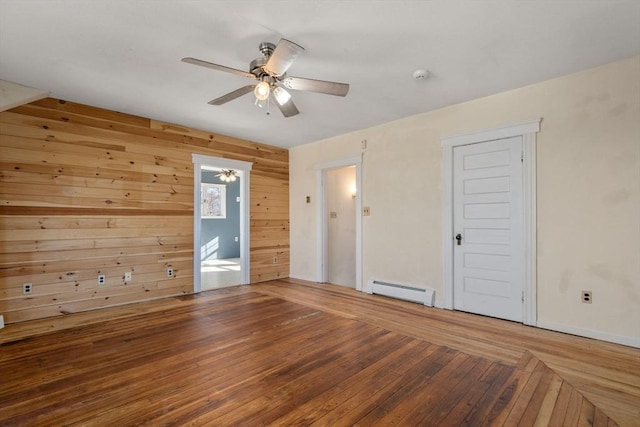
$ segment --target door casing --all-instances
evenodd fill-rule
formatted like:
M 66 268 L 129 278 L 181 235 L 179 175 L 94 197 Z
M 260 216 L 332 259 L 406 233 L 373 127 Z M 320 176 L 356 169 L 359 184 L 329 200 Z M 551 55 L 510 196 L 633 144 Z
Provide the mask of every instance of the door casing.
M 536 135 L 540 128 L 541 118 L 502 127 L 483 130 L 467 134 L 449 136 L 441 139 L 443 162 L 443 288 L 444 296 L 443 308 L 454 309 L 454 297 L 453 278 L 454 274 L 453 181 L 453 149 L 457 146 L 472 144 L 518 136 L 522 136 L 523 146 L 523 192 L 524 228 L 523 232 L 524 248 L 524 269 L 523 286 L 524 292 L 523 323 L 528 325 L 537 326 L 536 273 Z

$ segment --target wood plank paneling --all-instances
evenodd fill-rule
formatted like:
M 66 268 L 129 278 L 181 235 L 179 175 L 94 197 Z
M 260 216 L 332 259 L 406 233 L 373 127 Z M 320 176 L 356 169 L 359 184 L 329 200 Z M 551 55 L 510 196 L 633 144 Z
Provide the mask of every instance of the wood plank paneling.
M 9 323 L 176 295 L 192 293 L 193 284 L 193 174 L 192 153 L 252 162 L 250 197 L 250 246 L 251 282 L 289 277 L 288 150 L 89 106 L 48 98 L 0 113 L 0 311 Z M 23 283 L 33 284 L 33 294 L 22 295 Z M 100 286 L 96 283 L 98 274 L 106 275 L 107 283 Z M 124 272 L 133 272 L 132 282 L 124 282 Z M 168 266 L 174 269 L 174 278 L 165 276 Z

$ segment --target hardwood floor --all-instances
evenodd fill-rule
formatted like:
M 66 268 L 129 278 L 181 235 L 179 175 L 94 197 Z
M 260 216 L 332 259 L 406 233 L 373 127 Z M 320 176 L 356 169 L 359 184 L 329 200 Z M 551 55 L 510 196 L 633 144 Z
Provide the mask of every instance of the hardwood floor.
M 463 313 L 441 310 L 365 294 L 337 286 L 311 284 L 294 280 L 279 280 L 257 285 L 221 289 L 200 294 L 10 325 L 0 331 L 0 425 L 451 425 L 640 425 L 640 350 L 523 326 L 518 324 Z

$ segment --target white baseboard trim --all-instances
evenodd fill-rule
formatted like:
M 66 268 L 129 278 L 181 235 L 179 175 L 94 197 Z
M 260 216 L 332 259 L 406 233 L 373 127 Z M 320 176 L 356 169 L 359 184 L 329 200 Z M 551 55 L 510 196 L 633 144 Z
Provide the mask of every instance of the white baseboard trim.
M 549 322 L 537 320 L 536 326 L 540 328 L 590 338 L 624 345 L 637 348 L 640 348 L 640 337 L 619 336 L 597 331 Z

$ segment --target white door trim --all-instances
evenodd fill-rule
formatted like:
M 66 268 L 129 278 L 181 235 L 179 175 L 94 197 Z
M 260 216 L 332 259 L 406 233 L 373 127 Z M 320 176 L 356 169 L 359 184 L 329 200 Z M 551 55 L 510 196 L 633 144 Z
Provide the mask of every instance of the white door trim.
M 523 277 L 524 291 L 523 324 L 535 326 L 537 322 L 536 275 L 536 134 L 540 129 L 541 118 L 503 127 L 483 130 L 467 134 L 449 136 L 441 139 L 443 161 L 443 286 L 444 308 L 453 309 L 453 167 L 453 149 L 457 146 L 465 145 L 518 136 L 522 136 L 523 146 L 523 159 L 524 255 L 525 261 Z
M 316 174 L 316 195 L 318 202 L 316 209 L 317 227 L 317 266 L 318 276 L 317 281 L 320 283 L 326 283 L 328 276 L 327 262 L 328 258 L 328 241 L 325 188 L 326 172 L 329 170 L 352 166 L 356 166 L 356 228 L 355 233 L 356 237 L 356 290 L 362 291 L 362 218 L 362 155 L 343 158 L 321 163 L 315 164 Z
M 194 253 L 193 257 L 194 263 L 193 267 L 194 287 L 194 293 L 199 293 L 201 289 L 201 215 L 200 211 L 201 197 L 200 186 L 201 188 L 201 173 L 203 168 L 210 167 L 229 169 L 237 170 L 240 174 L 240 247 L 241 269 L 241 284 L 249 284 L 250 280 L 250 260 L 249 251 L 250 235 L 249 231 L 250 181 L 250 172 L 252 168 L 252 163 L 243 161 L 222 158 L 202 155 L 192 153 L 192 161 L 194 165 Z

